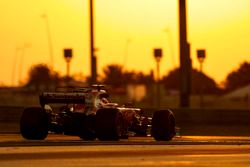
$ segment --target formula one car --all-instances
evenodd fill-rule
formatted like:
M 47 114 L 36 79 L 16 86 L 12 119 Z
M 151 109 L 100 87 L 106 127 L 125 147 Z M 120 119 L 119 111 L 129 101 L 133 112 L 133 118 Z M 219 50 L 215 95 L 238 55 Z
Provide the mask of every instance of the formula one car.
M 93 140 L 97 139 L 106 141 L 109 140 L 118 140 L 122 138 L 127 138 L 130 136 L 152 136 L 155 140 L 162 141 L 170 141 L 175 135 L 175 118 L 173 114 L 170 110 L 163 110 L 155 111 L 152 118 L 144 116 L 144 113 L 142 109 L 133 107 L 134 106 L 128 104 L 119 106 L 117 103 L 112 103 L 108 101 L 109 95 L 102 85 L 93 85 L 95 86 L 84 88 L 62 88 L 58 89 L 54 92 L 44 92 L 39 96 L 41 107 L 31 107 L 24 109 L 20 121 L 20 130 L 21 134 L 25 139 L 36 140 L 44 140 L 47 136 L 49 132 L 61 134 L 78 136 L 84 140 Z

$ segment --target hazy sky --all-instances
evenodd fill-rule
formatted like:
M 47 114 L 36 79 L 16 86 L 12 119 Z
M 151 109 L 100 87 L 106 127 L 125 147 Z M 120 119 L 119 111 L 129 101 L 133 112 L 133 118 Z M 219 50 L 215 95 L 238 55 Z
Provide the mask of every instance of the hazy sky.
M 0 42 L 1 69 L 0 76 L 0 85 L 17 85 L 20 81 L 25 82 L 28 71 L 32 65 L 40 63 L 45 63 L 52 66 L 51 61 L 48 42 L 48 34 L 46 18 L 48 19 L 48 24 L 50 28 L 54 60 L 53 68 L 62 75 L 66 75 L 66 65 L 63 55 L 63 48 L 73 48 L 73 57 L 71 65 L 71 74 L 81 74 L 85 76 L 90 74 L 89 45 L 89 0 L 0 0 L 1 13 Z M 179 55 L 178 0 L 95 0 L 95 34 L 98 62 L 98 72 L 101 73 L 104 66 L 114 63 L 124 65 L 126 69 L 131 70 L 142 71 L 148 73 L 156 67 L 153 55 L 153 48 L 163 48 L 163 58 L 161 62 L 161 75 L 165 75 L 173 68 L 179 66 Z M 213 78 L 219 83 L 223 81 L 228 73 L 235 69 L 244 61 L 250 61 L 250 0 L 187 0 L 188 30 L 188 40 L 191 45 L 191 56 L 194 68 L 200 68 L 196 56 L 196 50 L 202 48 L 206 49 L 207 57 L 204 63 L 204 72 L 209 76 Z

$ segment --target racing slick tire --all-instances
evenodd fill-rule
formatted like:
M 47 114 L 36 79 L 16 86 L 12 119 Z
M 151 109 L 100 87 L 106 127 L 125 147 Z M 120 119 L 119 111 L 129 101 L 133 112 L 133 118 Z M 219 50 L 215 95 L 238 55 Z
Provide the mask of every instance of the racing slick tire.
M 175 118 L 172 112 L 173 111 L 167 110 L 161 110 L 154 112 L 152 120 L 152 125 L 151 134 L 154 138 L 155 140 L 160 141 L 169 141 L 174 137 L 176 132 L 175 131 Z
M 118 138 L 121 138 L 123 130 L 123 118 L 122 113 L 117 109 L 115 109 L 111 108 L 113 109 L 100 109 L 97 111 L 96 118 L 96 135 L 99 140 L 108 141 L 116 141 L 120 139 Z
M 23 138 L 31 140 L 43 140 L 47 137 L 48 133 L 48 116 L 45 110 L 39 107 L 31 107 L 24 109 L 20 121 L 20 131 Z
M 82 116 L 82 120 L 79 129 L 80 127 L 79 133 L 79 137 L 83 140 L 92 141 L 96 139 L 95 126 L 95 117 L 96 119 L 95 115 L 88 115 L 87 117 L 85 114 L 83 118 Z

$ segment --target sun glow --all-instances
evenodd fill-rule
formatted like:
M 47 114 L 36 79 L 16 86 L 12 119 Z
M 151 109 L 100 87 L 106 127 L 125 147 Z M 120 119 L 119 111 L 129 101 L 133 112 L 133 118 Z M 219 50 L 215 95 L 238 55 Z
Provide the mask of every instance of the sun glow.
M 73 57 L 71 65 L 71 74 L 80 73 L 85 76 L 89 75 L 90 71 L 89 36 L 89 0 L 76 0 L 72 1 L 66 0 L 48 0 L 38 1 L 24 0 L 22 1 L 14 0 L 8 1 L 0 1 L 2 21 L 1 27 L 0 52 L 3 63 L 1 68 L 4 72 L 0 73 L 1 77 L 0 84 L 11 85 L 12 73 L 15 73 L 15 85 L 19 84 L 18 77 L 20 62 L 22 51 L 15 56 L 15 52 L 16 48 L 22 48 L 27 43 L 31 46 L 26 49 L 23 57 L 22 82 L 26 82 L 28 69 L 33 65 L 39 63 L 50 63 L 47 34 L 46 25 L 45 20 L 40 17 L 42 14 L 46 13 L 48 17 L 53 47 L 54 62 L 54 69 L 64 75 L 66 74 L 66 64 L 63 58 L 63 48 L 73 48 Z M 156 67 L 153 55 L 153 48 L 158 47 L 163 48 L 163 57 L 161 63 L 161 76 L 166 75 L 168 71 L 179 65 L 179 53 L 178 0 L 94 0 L 95 12 L 95 47 L 99 49 L 96 53 L 98 60 L 98 73 L 102 74 L 103 67 L 112 63 L 120 64 L 124 65 L 126 69 L 141 71 L 147 73 Z M 188 40 L 191 45 L 191 55 L 194 69 L 200 67 L 196 58 L 196 49 L 202 48 L 206 49 L 207 57 L 204 63 L 204 72 L 218 82 L 222 81 L 228 73 L 238 66 L 238 64 L 244 61 L 250 61 L 250 53 L 249 49 L 250 37 L 250 11 L 250 0 L 187 0 L 188 32 Z M 13 71 L 15 65 L 14 61 L 16 59 L 16 71 Z

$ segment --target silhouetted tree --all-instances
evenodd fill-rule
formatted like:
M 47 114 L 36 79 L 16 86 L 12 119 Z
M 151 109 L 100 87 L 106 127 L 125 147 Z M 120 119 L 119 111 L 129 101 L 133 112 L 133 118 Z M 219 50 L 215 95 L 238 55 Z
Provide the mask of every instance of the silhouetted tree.
M 228 91 L 230 91 L 247 85 L 250 84 L 250 63 L 246 62 L 243 62 L 238 69 L 235 70 L 228 74 L 226 78 L 225 85 L 225 89 Z
M 153 84 L 154 82 L 154 76 L 150 74 L 148 75 L 141 72 L 135 74 L 135 78 L 136 82 L 140 84 L 144 84 L 148 86 Z
M 130 72 L 127 71 L 123 73 L 123 80 L 124 84 L 127 84 L 125 85 L 129 84 L 133 84 L 137 83 L 136 77 L 136 73 L 134 71 L 130 71 Z
M 129 84 L 142 84 L 149 85 L 153 83 L 154 81 L 154 79 L 152 75 L 147 75 L 141 72 L 129 71 L 123 71 L 123 67 L 119 65 L 115 64 L 114 64 L 106 66 L 103 70 L 104 74 L 103 80 L 102 78 L 102 83 L 110 85 L 117 87 L 123 87 Z
M 109 65 L 105 67 L 104 68 L 103 70 L 104 74 L 104 78 L 102 80 L 103 83 L 106 84 L 111 85 L 116 87 L 120 87 L 124 85 L 123 78 L 124 80 L 123 76 L 124 77 L 123 73 L 122 66 L 115 64 L 111 64 L 113 65 Z
M 214 80 L 203 73 L 193 68 L 191 78 L 192 76 L 192 81 L 191 86 L 192 84 L 191 90 L 193 94 L 198 94 L 202 93 L 207 94 L 215 94 L 220 93 L 220 89 L 219 88 Z
M 164 85 L 165 89 L 169 90 L 173 89 L 171 90 L 179 90 L 180 86 L 180 81 L 179 83 L 180 76 L 180 72 L 179 68 L 175 68 L 177 69 L 171 70 L 165 77 L 164 75 L 161 81 Z
M 29 78 L 27 84 L 26 83 L 25 87 L 28 87 L 36 91 L 38 91 L 52 88 L 54 89 L 58 84 L 60 80 L 59 75 L 56 73 L 51 71 L 51 70 L 47 65 L 43 64 L 40 64 L 32 66 L 29 72 Z
M 194 94 L 204 93 L 209 94 L 219 93 L 220 91 L 220 90 L 217 86 L 216 82 L 214 80 L 207 76 L 203 73 L 200 72 L 195 69 L 192 69 L 191 80 L 191 93 Z M 175 70 L 170 71 L 168 75 L 163 77 L 162 81 L 161 81 L 164 85 L 165 89 L 169 90 L 173 89 L 174 90 L 179 90 L 180 86 L 180 72 L 179 68 L 173 69 Z

